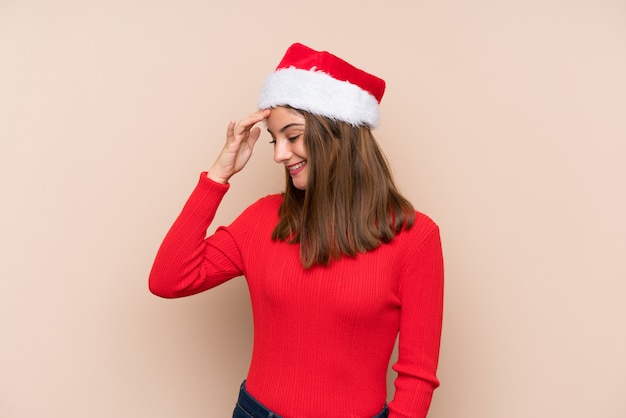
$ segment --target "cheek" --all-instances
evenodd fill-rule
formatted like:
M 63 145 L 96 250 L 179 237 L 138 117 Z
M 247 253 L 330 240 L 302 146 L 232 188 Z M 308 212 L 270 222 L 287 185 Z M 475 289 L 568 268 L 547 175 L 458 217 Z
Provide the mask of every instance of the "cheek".
M 308 155 L 306 148 L 304 144 L 304 141 L 300 141 L 298 144 L 297 151 L 297 153 L 301 156 L 306 158 Z

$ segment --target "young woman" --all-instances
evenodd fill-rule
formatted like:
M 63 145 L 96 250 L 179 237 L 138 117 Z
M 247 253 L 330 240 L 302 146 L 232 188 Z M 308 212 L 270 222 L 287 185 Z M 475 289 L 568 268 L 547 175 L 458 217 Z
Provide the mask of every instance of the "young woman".
M 433 391 L 439 384 L 436 374 L 441 330 L 443 294 L 443 267 L 439 229 L 431 219 L 415 210 L 396 188 L 386 161 L 370 130 L 379 123 L 379 103 L 385 88 L 384 81 L 353 66 L 328 52 L 317 52 L 299 43 L 290 47 L 275 72 L 266 79 L 259 103 L 260 110 L 240 121 L 228 124 L 226 144 L 211 169 L 200 176 L 199 182 L 160 247 L 149 280 L 150 291 L 166 298 L 187 296 L 210 289 L 234 277 L 245 275 L 249 287 L 254 317 L 254 345 L 248 376 L 242 385 L 233 417 L 336 418 L 426 418 Z M 272 138 L 275 162 L 285 165 L 287 183 L 285 194 L 267 196 L 250 205 L 229 227 L 220 227 L 207 239 L 206 233 L 232 177 L 246 166 L 261 130 L 256 124 L 264 121 Z M 386 373 L 393 347 L 399 334 L 399 356 L 393 367 L 397 374 L 394 399 L 386 406 Z

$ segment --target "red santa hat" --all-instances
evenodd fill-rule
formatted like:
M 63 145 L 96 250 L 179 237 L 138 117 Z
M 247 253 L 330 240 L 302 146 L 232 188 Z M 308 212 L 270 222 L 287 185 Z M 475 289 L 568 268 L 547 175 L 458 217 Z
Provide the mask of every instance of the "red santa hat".
M 378 126 L 380 118 L 379 104 L 386 88 L 384 80 L 357 68 L 338 57 L 326 51 L 316 51 L 302 44 L 296 43 L 289 47 L 277 68 L 265 81 L 258 103 L 259 108 L 268 108 L 285 105 L 336 120 L 343 121 L 355 126 L 365 125 L 372 127 Z

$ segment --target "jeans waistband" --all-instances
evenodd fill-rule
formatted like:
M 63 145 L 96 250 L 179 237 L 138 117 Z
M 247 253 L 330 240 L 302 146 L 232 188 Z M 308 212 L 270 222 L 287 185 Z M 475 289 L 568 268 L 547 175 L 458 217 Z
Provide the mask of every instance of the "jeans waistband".
M 250 416 L 254 418 L 283 418 L 267 408 L 257 400 L 245 389 L 245 380 L 241 385 L 241 386 L 237 403 L 237 407 L 242 409 Z M 386 418 L 388 415 L 388 409 L 386 404 L 382 411 L 373 417 L 371 418 Z
M 237 407 L 243 409 L 246 413 L 254 418 L 282 418 L 281 416 L 271 411 L 258 401 L 245 389 L 245 380 L 241 385 L 241 386 L 237 403 Z

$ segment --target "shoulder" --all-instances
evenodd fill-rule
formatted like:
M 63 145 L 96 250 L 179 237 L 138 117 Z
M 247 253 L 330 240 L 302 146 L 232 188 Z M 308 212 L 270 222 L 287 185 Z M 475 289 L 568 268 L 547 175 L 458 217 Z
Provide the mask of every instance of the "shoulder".
M 439 228 L 436 222 L 430 217 L 422 212 L 416 211 L 416 214 L 414 226 L 422 229 L 431 230 L 438 230 Z
M 416 214 L 414 223 L 409 229 L 401 231 L 396 237 L 398 242 L 413 248 L 418 248 L 425 242 L 431 239 L 439 239 L 439 226 L 432 218 L 422 212 L 416 211 L 415 214 Z
M 271 232 L 279 220 L 279 210 L 282 199 L 282 195 L 269 195 L 259 199 L 250 205 L 245 209 L 227 226 L 222 226 L 217 229 L 228 233 L 237 241 L 242 245 L 246 242 L 256 241 L 261 237 L 271 236 Z
M 261 219 L 265 220 L 269 220 L 274 217 L 278 218 L 278 212 L 283 199 L 282 194 L 273 194 L 262 197 L 250 205 L 243 211 L 239 217 L 239 219 L 247 219 L 252 218 L 256 221 Z
M 270 194 L 272 195 L 267 195 L 259 199 L 248 208 L 256 208 L 260 210 L 269 210 L 278 209 L 282 203 L 283 199 L 283 194 Z

